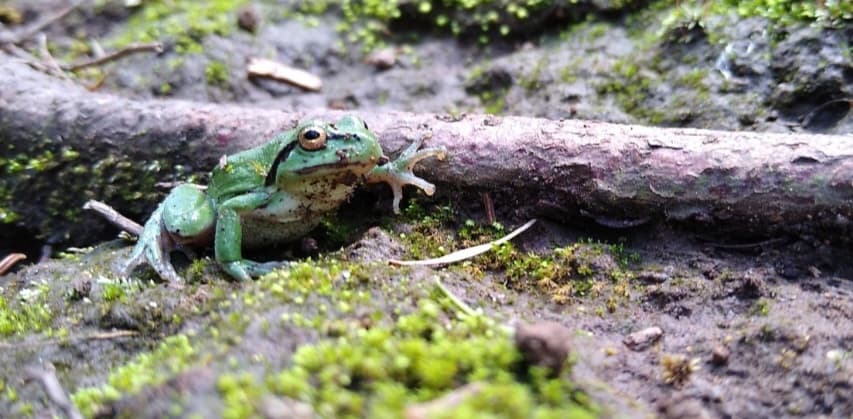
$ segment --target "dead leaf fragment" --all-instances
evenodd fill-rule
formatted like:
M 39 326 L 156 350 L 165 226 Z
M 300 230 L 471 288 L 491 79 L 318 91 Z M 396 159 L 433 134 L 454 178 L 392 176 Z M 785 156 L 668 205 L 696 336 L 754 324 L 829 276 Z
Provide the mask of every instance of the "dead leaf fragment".
M 265 78 L 285 83 L 310 91 L 319 91 L 322 87 L 322 81 L 319 77 L 304 70 L 291 67 L 279 62 L 262 58 L 252 58 L 247 66 L 247 71 L 249 78 Z

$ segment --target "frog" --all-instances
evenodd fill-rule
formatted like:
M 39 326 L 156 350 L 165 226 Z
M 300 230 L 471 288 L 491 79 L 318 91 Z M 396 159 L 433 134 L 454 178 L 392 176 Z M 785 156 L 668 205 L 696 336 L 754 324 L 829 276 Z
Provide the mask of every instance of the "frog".
M 445 147 L 422 148 L 424 138 L 416 139 L 393 161 L 385 156 L 376 135 L 368 127 L 365 121 L 355 115 L 347 115 L 334 122 L 327 122 L 321 119 L 309 119 L 256 147 L 222 157 L 210 174 L 207 187 L 186 182 L 173 188 L 146 221 L 137 241 L 121 271 L 128 277 L 137 268 L 147 264 L 164 280 L 178 285 L 182 282 L 169 257 L 174 250 L 192 255 L 195 249 L 212 245 L 215 260 L 225 273 L 236 280 L 243 281 L 258 277 L 291 263 L 287 261 L 258 262 L 244 258 L 241 251 L 297 240 L 307 234 L 328 215 L 349 199 L 358 187 L 367 183 L 388 183 L 393 194 L 392 209 L 398 214 L 404 185 L 413 185 L 428 195 L 435 193 L 435 185 L 413 174 L 413 167 L 422 160 L 432 157 L 442 160 L 448 155 Z

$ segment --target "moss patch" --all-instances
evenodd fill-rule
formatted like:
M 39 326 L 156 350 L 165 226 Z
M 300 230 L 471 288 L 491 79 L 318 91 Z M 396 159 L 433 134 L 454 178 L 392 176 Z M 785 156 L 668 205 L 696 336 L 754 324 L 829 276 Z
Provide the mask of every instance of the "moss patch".
M 117 368 L 110 374 L 106 384 L 101 386 L 79 389 L 71 395 L 72 400 L 85 416 L 92 417 L 99 407 L 106 403 L 135 393 L 147 386 L 155 385 L 163 382 L 188 368 L 192 361 L 197 359 L 198 351 L 191 346 L 189 339 L 186 335 L 177 335 L 166 338 L 157 348 L 150 352 L 141 354 L 128 363 Z
M 208 85 L 215 86 L 226 86 L 229 80 L 229 70 L 226 64 L 220 61 L 212 61 L 205 67 L 205 76 Z
M 104 385 L 79 389 L 73 395 L 74 402 L 88 417 L 120 397 L 132 396 L 144 388 L 158 385 L 198 365 L 216 372 L 216 390 L 222 403 L 218 416 L 238 418 L 260 415 L 264 400 L 275 397 L 308 403 L 320 417 L 400 417 L 406 408 L 416 403 L 435 399 L 475 381 L 483 388 L 440 417 L 468 417 L 473 411 L 490 413 L 496 417 L 596 417 L 598 410 L 572 381 L 570 365 L 555 377 L 535 367 L 528 367 L 515 347 L 509 330 L 478 310 L 461 310 L 448 294 L 425 277 L 414 280 L 405 269 L 390 268 L 384 264 L 356 264 L 326 259 L 316 262 L 299 263 L 238 288 L 219 303 L 211 325 L 198 333 L 172 336 L 152 350 L 111 371 Z M 242 344 L 255 333 L 283 335 L 264 338 L 275 342 L 308 333 L 316 338 L 284 352 L 255 352 L 256 342 Z M 248 347 L 253 355 L 249 360 L 238 354 Z M 180 401 L 175 411 L 190 413 Z
M 236 26 L 235 10 L 246 2 L 243 0 L 217 0 L 203 1 L 181 0 L 152 0 L 143 2 L 141 7 L 130 19 L 124 32 L 115 38 L 115 46 L 124 46 L 134 42 L 149 42 L 170 38 L 175 41 L 177 53 L 202 53 L 201 41 L 208 35 L 228 35 Z
M 23 303 L 11 303 L 4 297 L 0 295 L 0 336 L 7 336 L 29 334 L 40 331 L 46 328 L 51 324 L 52 318 L 52 314 L 50 308 L 44 303 L 42 298 L 38 297 L 31 301 Z

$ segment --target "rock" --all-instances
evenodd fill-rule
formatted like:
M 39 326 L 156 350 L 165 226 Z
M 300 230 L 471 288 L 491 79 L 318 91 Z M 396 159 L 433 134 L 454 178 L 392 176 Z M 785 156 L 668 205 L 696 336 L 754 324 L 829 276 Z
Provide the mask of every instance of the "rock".
M 664 332 L 660 327 L 654 326 L 630 334 L 624 338 L 623 343 L 630 349 L 637 351 L 641 351 L 646 349 L 658 341 L 662 337 Z
M 712 350 L 712 354 L 711 361 L 713 365 L 719 366 L 723 366 L 727 364 L 730 356 L 730 351 L 727 346 L 721 344 L 716 346 Z
M 394 48 L 384 48 L 373 52 L 365 58 L 365 62 L 373 66 L 379 70 L 386 70 L 392 68 L 396 63 L 397 54 Z
M 74 301 L 79 300 L 88 297 L 92 288 L 92 283 L 91 279 L 87 278 L 77 278 L 72 281 L 72 289 L 71 287 L 69 298 Z
M 515 332 L 515 343 L 522 355 L 525 362 L 529 365 L 545 367 L 555 375 L 559 373 L 567 358 L 570 351 L 571 335 L 569 330 L 560 324 L 548 321 L 540 321 L 532 324 L 522 324 L 517 326 Z
M 252 6 L 248 6 L 241 8 L 238 12 L 237 19 L 238 17 L 237 23 L 240 28 L 246 31 L 251 33 L 255 33 L 257 29 L 260 22 L 261 18 L 256 8 Z

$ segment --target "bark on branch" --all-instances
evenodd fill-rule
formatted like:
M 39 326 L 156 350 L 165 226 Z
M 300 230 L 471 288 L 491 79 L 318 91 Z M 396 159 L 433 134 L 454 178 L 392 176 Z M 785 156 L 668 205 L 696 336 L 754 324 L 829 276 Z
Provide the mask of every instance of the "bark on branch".
M 427 145 L 446 145 L 451 155 L 446 162 L 425 162 L 419 167 L 426 178 L 439 184 L 441 192 L 469 192 L 472 201 L 484 190 L 495 194 L 497 208 L 508 207 L 561 219 L 625 227 L 650 221 L 689 221 L 713 228 L 725 227 L 743 231 L 816 233 L 846 241 L 850 236 L 853 213 L 853 136 L 789 135 L 683 129 L 667 129 L 572 120 L 556 121 L 520 117 L 466 116 L 457 120 L 439 115 L 396 112 L 358 112 L 380 136 L 385 151 L 392 154 L 420 136 L 428 136 Z M 102 200 L 137 217 L 146 213 L 161 195 L 153 192 L 155 182 L 174 180 L 211 169 L 222 155 L 256 145 L 309 115 L 336 119 L 342 112 L 281 111 L 249 106 L 193 103 L 175 100 L 132 100 L 112 95 L 92 93 L 69 82 L 52 78 L 10 60 L 0 60 L 0 136 L 3 148 L 0 208 L 18 213 L 18 224 L 46 235 L 104 228 L 101 220 L 69 213 L 90 198 Z

